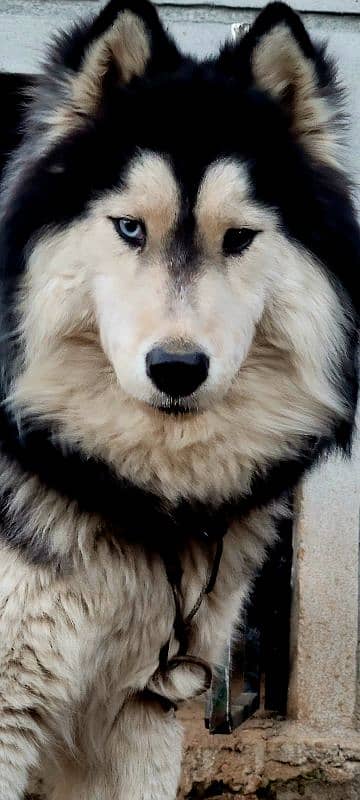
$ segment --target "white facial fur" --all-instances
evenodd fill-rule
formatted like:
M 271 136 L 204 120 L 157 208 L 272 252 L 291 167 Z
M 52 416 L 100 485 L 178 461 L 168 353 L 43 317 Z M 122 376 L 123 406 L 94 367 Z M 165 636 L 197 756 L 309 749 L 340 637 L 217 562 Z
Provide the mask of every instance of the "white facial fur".
M 86 220 L 73 226 L 46 250 L 46 274 L 49 279 L 51 266 L 58 272 L 60 257 L 63 261 L 56 278 L 68 295 L 78 291 L 76 284 L 85 282 L 100 335 L 101 343 L 115 371 L 119 384 L 128 395 L 145 402 L 159 402 L 161 398 L 146 373 L 145 356 L 155 345 L 171 340 L 185 340 L 206 353 L 210 360 L 209 378 L 195 397 L 199 408 L 207 408 L 226 394 L 247 354 L 266 301 L 271 295 L 271 286 L 279 268 L 268 255 L 270 236 L 273 250 L 276 237 L 276 221 L 270 213 L 249 201 L 245 168 L 227 161 L 214 164 L 208 169 L 199 191 L 195 211 L 200 247 L 200 264 L 192 280 L 174 281 L 165 249 L 166 241 L 178 221 L 181 199 L 178 186 L 170 166 L 160 157 L 144 153 L 130 169 L 126 187 L 94 203 Z M 128 246 L 116 233 L 109 217 L 117 218 L 123 216 L 144 219 L 148 234 L 145 252 L 139 252 Z M 223 237 L 228 227 L 248 227 L 261 230 L 251 247 L 239 257 L 224 257 L 221 251 Z M 51 329 L 59 323 L 51 301 L 51 309 L 44 326 L 44 338 L 49 338 Z M 36 267 L 36 252 L 31 260 L 31 268 Z M 281 261 L 281 243 L 280 239 L 276 246 Z M 76 260 L 73 271 L 68 260 Z M 41 266 L 41 282 L 45 277 Z
M 143 152 L 131 167 L 126 186 L 95 201 L 85 219 L 72 224 L 65 232 L 50 235 L 37 244 L 30 257 L 21 300 L 22 327 L 26 358 L 15 385 L 14 402 L 26 413 L 42 414 L 60 425 L 69 440 L 79 442 L 86 451 L 104 458 L 123 474 L 174 499 L 181 494 L 223 498 L 247 485 L 252 469 L 291 452 L 301 436 L 325 434 L 333 414 L 347 415 L 336 389 L 332 364 L 337 365 L 343 342 L 343 315 L 335 293 L 319 264 L 282 234 L 277 216 L 250 199 L 245 166 L 227 160 L 210 165 L 199 190 L 195 207 L 200 263 L 190 279 L 174 280 L 166 255 L 166 242 L 180 211 L 180 193 L 170 165 L 156 155 Z M 148 405 L 159 400 L 144 367 L 146 353 L 159 342 L 180 338 L 192 341 L 210 357 L 209 377 L 197 393 L 196 406 L 202 413 L 173 419 Z M 148 245 L 140 254 L 119 238 L 109 218 L 130 215 L 144 220 L 148 231 Z M 221 248 L 224 233 L 228 227 L 247 227 L 261 231 L 247 250 L 239 257 L 224 257 Z
M 264 244 L 256 240 L 253 245 L 253 253 L 247 252 L 240 258 L 224 258 L 221 251 L 223 237 L 228 227 L 264 227 L 265 223 L 274 228 L 270 215 L 246 203 L 246 175 L 239 165 L 223 162 L 209 168 L 197 198 L 195 213 L 200 243 L 200 263 L 193 278 L 174 281 L 165 249 L 166 242 L 178 220 L 181 200 L 176 181 L 169 164 L 156 156 L 144 155 L 130 171 L 127 190 L 106 198 L 106 212 L 102 200 L 93 207 L 89 223 L 95 230 L 86 244 L 84 256 L 92 274 L 92 290 L 102 344 L 114 368 L 120 385 L 129 395 L 149 403 L 161 401 L 145 370 L 145 356 L 155 345 L 174 340 L 185 340 L 207 354 L 210 360 L 209 378 L 197 394 L 196 400 L 200 408 L 207 407 L 226 393 L 247 354 L 258 321 L 262 313 L 268 288 L 269 273 L 261 256 Z M 113 217 L 128 216 L 144 219 L 149 238 L 143 253 L 132 251 L 109 226 L 106 214 Z

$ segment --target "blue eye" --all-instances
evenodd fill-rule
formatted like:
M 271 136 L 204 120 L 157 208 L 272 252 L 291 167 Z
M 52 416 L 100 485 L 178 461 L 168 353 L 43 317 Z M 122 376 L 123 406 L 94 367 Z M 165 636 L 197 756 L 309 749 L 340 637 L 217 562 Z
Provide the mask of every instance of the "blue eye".
M 122 218 L 112 218 L 114 226 L 117 232 L 126 242 L 132 246 L 140 247 L 144 245 L 146 238 L 146 233 L 145 226 L 142 221 L 135 219 L 124 217 Z

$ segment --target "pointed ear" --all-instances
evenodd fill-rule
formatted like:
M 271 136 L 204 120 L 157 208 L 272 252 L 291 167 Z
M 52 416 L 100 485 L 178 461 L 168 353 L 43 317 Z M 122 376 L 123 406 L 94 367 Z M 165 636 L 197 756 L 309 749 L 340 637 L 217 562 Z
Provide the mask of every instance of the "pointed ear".
M 238 61 L 238 70 L 243 70 L 249 84 L 268 93 L 281 108 L 286 116 L 292 134 L 316 160 L 329 163 L 336 161 L 342 94 L 336 81 L 334 66 L 325 54 L 325 48 L 313 44 L 299 16 L 284 3 L 277 2 L 268 4 L 248 32 L 236 46 Z
M 50 54 L 50 59 L 39 82 L 35 93 L 36 113 L 42 124 L 49 127 L 55 137 L 81 125 L 87 119 L 94 117 L 100 108 L 109 85 L 125 86 L 134 78 L 143 76 L 147 70 L 174 70 L 181 59 L 176 46 L 164 30 L 154 6 L 147 0 L 111 0 L 96 19 L 89 24 L 78 25 L 68 34 L 59 38 Z

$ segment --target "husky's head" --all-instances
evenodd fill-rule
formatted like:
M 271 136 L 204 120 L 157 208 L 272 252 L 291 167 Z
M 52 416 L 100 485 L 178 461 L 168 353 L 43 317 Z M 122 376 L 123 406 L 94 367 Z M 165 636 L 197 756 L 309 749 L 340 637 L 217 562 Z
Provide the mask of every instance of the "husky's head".
M 165 32 L 154 9 L 146 0 L 112 1 L 93 23 L 77 28 L 57 44 L 46 70 L 34 89 L 27 116 L 25 140 L 7 172 L 4 191 L 3 249 L 6 261 L 5 302 L 21 336 L 15 373 L 11 375 L 10 397 L 19 416 L 42 416 L 68 446 L 104 460 L 121 474 L 174 500 L 182 496 L 222 500 L 249 488 L 252 477 L 272 464 L 301 456 L 319 440 L 328 441 L 352 424 L 354 409 L 354 267 L 358 254 L 358 234 L 344 175 L 337 161 L 338 98 L 332 69 L 321 48 L 314 46 L 297 15 L 281 2 L 269 5 L 240 42 L 226 45 L 217 57 L 200 63 L 182 55 Z

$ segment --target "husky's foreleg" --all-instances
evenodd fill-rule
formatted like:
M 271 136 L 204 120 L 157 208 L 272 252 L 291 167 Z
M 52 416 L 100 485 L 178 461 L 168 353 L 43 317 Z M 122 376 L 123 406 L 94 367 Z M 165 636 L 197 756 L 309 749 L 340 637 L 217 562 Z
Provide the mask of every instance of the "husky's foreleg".
M 131 800 L 175 800 L 180 776 L 182 731 L 173 711 L 164 711 L 157 701 L 143 700 L 139 697 L 129 701 L 119 714 L 107 739 L 104 752 L 98 754 L 98 763 L 80 767 L 74 763 L 63 770 L 60 781 L 50 795 L 50 800 Z
M 118 800 L 126 800 L 130 797 L 134 800 L 175 800 L 180 776 L 182 740 L 182 729 L 176 718 L 173 710 L 165 711 L 156 700 L 143 702 L 141 698 L 129 703 L 119 721 L 118 728 L 114 732 L 112 761 L 120 766 Z
M 43 719 L 45 715 L 45 703 L 41 711 L 41 696 L 45 697 L 44 675 L 39 671 L 31 676 L 26 669 L 22 669 L 20 681 L 12 674 L 11 665 L 8 658 L 6 668 L 0 660 L 0 800 L 23 800 L 27 785 L 30 770 L 37 765 L 40 751 L 46 743 L 46 734 L 43 724 Z

